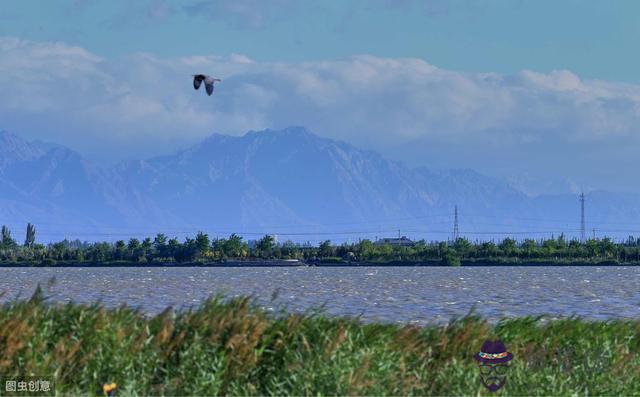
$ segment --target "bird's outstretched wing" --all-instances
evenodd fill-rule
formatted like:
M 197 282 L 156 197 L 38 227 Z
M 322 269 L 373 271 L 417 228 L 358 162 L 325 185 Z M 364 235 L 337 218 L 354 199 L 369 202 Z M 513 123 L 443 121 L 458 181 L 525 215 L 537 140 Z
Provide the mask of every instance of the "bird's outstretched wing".
M 193 83 L 194 89 L 198 90 L 201 85 L 203 79 L 200 76 L 196 75 L 195 74 L 193 81 Z
M 214 85 L 216 81 L 220 82 L 222 80 L 217 78 L 213 78 L 210 76 L 205 76 L 204 80 L 206 89 L 209 96 L 210 95 L 213 93 L 214 89 Z

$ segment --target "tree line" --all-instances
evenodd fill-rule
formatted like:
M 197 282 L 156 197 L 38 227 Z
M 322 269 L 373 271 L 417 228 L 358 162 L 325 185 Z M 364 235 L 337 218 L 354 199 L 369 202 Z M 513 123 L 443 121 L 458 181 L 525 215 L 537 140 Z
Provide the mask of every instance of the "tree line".
M 333 244 L 329 239 L 317 245 L 295 243 L 290 240 L 279 244 L 272 235 L 267 235 L 255 241 L 245 241 L 240 235 L 232 234 L 227 238 L 210 238 L 204 231 L 181 241 L 161 233 L 152 238 L 121 240 L 113 242 L 86 242 L 65 240 L 44 245 L 36 242 L 36 228 L 28 223 L 24 243 L 20 244 L 13 238 L 8 227 L 2 226 L 0 244 L 0 263 L 36 263 L 53 264 L 61 262 L 82 262 L 105 263 L 122 261 L 138 263 L 161 262 L 209 262 L 225 260 L 295 259 L 304 261 L 365 262 L 399 261 L 403 262 L 440 261 L 448 265 L 458 265 L 461 260 L 582 262 L 611 261 L 623 263 L 640 262 L 640 238 L 629 237 L 625 242 L 614 242 L 611 238 L 591 239 L 581 242 L 575 239 L 567 240 L 564 235 L 536 240 L 532 239 L 517 240 L 507 237 L 500 241 L 480 241 L 472 242 L 462 237 L 452 241 L 418 241 L 409 246 L 395 246 L 387 243 L 383 244 L 364 239 L 354 243 Z

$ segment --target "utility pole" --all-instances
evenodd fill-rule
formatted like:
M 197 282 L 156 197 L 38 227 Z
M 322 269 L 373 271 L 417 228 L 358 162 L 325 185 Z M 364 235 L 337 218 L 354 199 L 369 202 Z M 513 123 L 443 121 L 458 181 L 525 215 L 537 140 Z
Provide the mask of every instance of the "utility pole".
M 454 222 L 453 239 L 454 243 L 459 238 L 459 234 L 458 215 L 458 209 L 456 204 L 454 212 Z
M 585 207 L 584 209 L 585 197 L 583 191 L 580 196 L 581 208 L 581 242 L 584 243 L 585 239 L 585 231 L 586 233 L 585 226 Z

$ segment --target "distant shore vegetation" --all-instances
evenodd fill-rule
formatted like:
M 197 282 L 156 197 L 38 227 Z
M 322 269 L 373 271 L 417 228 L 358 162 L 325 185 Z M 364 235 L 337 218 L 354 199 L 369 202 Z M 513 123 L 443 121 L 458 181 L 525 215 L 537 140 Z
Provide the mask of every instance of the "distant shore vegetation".
M 2 226 L 0 244 L 0 265 L 29 265 L 50 266 L 70 264 L 115 265 L 176 264 L 215 264 L 227 261 L 267 261 L 296 260 L 312 264 L 419 264 L 453 266 L 480 264 L 512 265 L 525 264 L 640 264 L 640 238 L 629 237 L 625 242 L 617 242 L 607 237 L 599 239 L 592 238 L 582 242 L 575 239 L 568 240 L 564 235 L 536 240 L 528 238 L 520 240 L 507 237 L 500 241 L 480 241 L 472 242 L 463 237 L 450 241 L 413 241 L 406 239 L 389 239 L 374 241 L 363 239 L 354 243 L 333 244 L 328 239 L 316 245 L 287 241 L 280 243 L 270 234 L 256 240 L 246 241 L 240 235 L 232 234 L 226 238 L 210 238 L 206 233 L 200 232 L 181 241 L 161 233 L 152 238 L 120 240 L 113 242 L 83 242 L 79 240 L 65 240 L 44 245 L 36 242 L 36 228 L 28 223 L 24 244 L 13 238 L 8 227 Z

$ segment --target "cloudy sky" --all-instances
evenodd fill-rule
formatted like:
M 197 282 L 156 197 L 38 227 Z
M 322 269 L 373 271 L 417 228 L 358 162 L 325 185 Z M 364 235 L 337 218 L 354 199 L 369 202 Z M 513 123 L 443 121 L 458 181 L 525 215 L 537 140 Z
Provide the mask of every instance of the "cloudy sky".
M 634 1 L 363 0 L 341 1 L 273 0 L 115 1 L 81 0 L 58 1 L 4 0 L 0 9 L 0 128 L 28 138 L 62 143 L 96 160 L 110 161 L 162 154 L 190 145 L 213 132 L 240 135 L 249 130 L 302 125 L 319 134 L 380 152 L 387 157 L 433 168 L 471 168 L 493 176 L 504 177 L 536 194 L 598 189 L 639 192 L 637 160 L 640 148 L 640 2 Z M 200 72 L 223 78 L 212 98 L 192 89 L 189 75 Z

